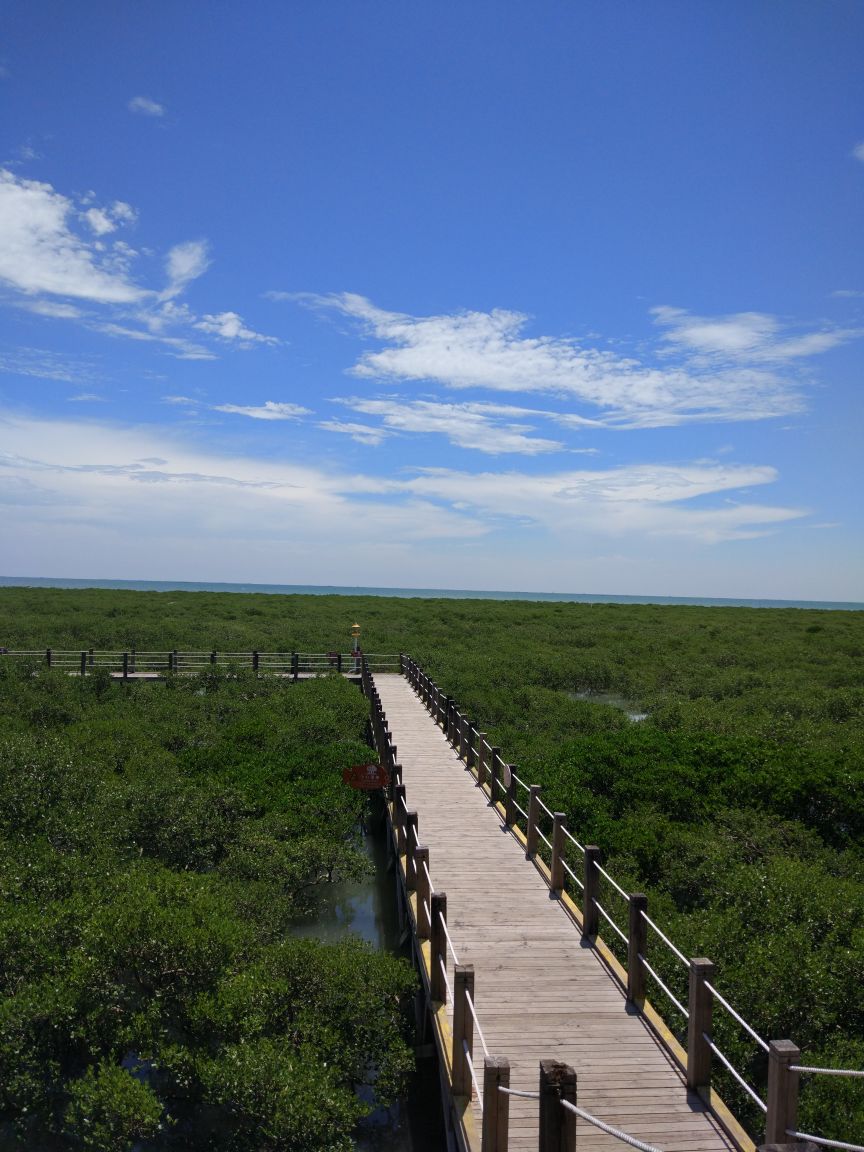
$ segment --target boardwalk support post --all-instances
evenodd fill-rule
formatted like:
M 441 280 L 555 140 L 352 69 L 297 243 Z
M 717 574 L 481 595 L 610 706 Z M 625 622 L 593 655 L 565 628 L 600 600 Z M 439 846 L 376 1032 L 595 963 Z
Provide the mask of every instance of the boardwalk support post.
M 416 917 L 417 935 L 419 940 L 427 940 L 430 936 L 430 908 L 431 890 L 429 880 L 429 847 L 418 845 L 414 854 L 416 885 Z
M 454 968 L 453 1043 L 453 1054 L 452 1071 L 454 1096 L 472 1097 L 471 1063 L 473 1059 L 473 1039 L 474 1025 L 467 997 L 474 998 L 474 966 L 458 964 Z
M 129 653 L 124 651 L 123 656 L 123 668 L 122 673 L 124 681 L 128 679 L 129 671 Z
M 695 958 L 690 961 L 689 978 L 687 1068 L 686 1080 L 688 1090 L 709 1090 L 711 1077 L 711 1050 L 705 1038 L 711 1035 L 713 997 L 705 985 L 713 977 L 714 965 L 709 959 Z
M 516 765 L 509 764 L 509 779 L 506 786 L 505 805 L 505 826 L 510 827 L 517 823 L 516 794 L 517 784 L 515 772 Z
M 295 652 L 291 652 L 291 674 L 294 681 L 298 680 L 299 672 L 299 654 Z
M 487 734 L 484 732 L 478 732 L 477 759 L 477 779 L 478 783 L 481 787 L 485 784 L 487 777 L 486 746 L 486 738 Z
M 437 892 L 432 894 L 430 902 L 431 906 L 432 920 L 430 932 L 431 944 L 430 967 L 430 997 L 433 1002 L 445 1003 L 447 996 L 441 961 L 446 962 L 446 938 L 442 922 L 446 924 L 447 914 L 447 898 L 445 892 Z
M 396 854 L 398 858 L 405 852 L 405 816 L 406 808 L 405 804 L 406 790 L 404 785 L 400 784 L 394 788 L 393 811 L 392 820 L 396 836 Z
M 627 985 L 627 1000 L 641 1007 L 645 999 L 645 970 L 640 956 L 644 957 L 647 950 L 648 927 L 642 912 L 647 913 L 647 897 L 643 894 L 631 894 L 629 898 L 628 964 Z
M 49 670 L 52 666 L 52 648 L 47 648 L 46 651 L 46 663 Z
M 599 875 L 598 866 L 601 860 L 601 852 L 599 847 L 595 845 L 587 845 L 584 852 L 583 905 L 583 922 L 582 933 L 583 939 L 596 936 L 598 932 L 599 917 L 596 904 L 599 882 Z
M 406 890 L 411 891 L 416 890 L 416 866 L 415 849 L 419 843 L 418 826 L 418 814 L 416 810 L 407 811 L 405 818 L 405 856 Z
M 87 670 L 87 655 L 88 655 L 86 651 L 82 651 L 80 655 L 80 674 L 82 678 L 86 676 Z
M 577 1101 L 577 1078 L 573 1068 L 557 1061 L 540 1061 L 539 1152 L 576 1152 L 576 1116 L 562 1105 L 561 1101 L 565 1100 L 575 1105 Z
M 252 652 L 252 668 L 253 672 L 257 674 L 259 670 L 259 652 L 256 650 Z
M 566 825 L 566 814 L 561 812 L 555 812 L 553 818 L 552 854 L 550 873 L 550 888 L 554 893 L 559 894 L 563 891 L 564 885 L 564 829 Z
M 490 800 L 493 806 L 497 803 L 497 794 L 500 777 L 501 764 L 500 747 L 492 747 L 490 753 L 489 761 L 490 775 Z
M 526 856 L 532 860 L 536 855 L 539 839 L 539 826 L 540 804 L 539 798 L 541 789 L 540 785 L 531 785 L 529 791 L 528 824 L 526 836 Z
M 475 729 L 471 720 L 467 720 L 466 750 L 466 768 L 471 769 L 476 765 L 476 749 L 474 743 Z
M 787 1131 L 796 1129 L 799 1085 L 799 1073 L 789 1067 L 800 1060 L 800 1049 L 789 1040 L 776 1040 L 769 1043 L 768 1066 L 767 1105 L 765 1143 L 787 1144 L 790 1140 Z
M 510 1063 L 505 1057 L 486 1057 L 484 1061 L 483 1092 L 482 1152 L 507 1152 L 509 1132 L 509 1094 L 498 1089 L 510 1087 Z

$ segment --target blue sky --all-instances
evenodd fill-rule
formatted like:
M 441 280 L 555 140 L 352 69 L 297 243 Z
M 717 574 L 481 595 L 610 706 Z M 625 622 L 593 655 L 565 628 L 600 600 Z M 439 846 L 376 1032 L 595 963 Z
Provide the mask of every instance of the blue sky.
M 0 489 L 3 575 L 387 585 L 636 594 L 863 600 L 861 367 L 864 344 L 864 10 L 858 0 L 464 2 L 188 3 L 9 1 L 0 30 Z

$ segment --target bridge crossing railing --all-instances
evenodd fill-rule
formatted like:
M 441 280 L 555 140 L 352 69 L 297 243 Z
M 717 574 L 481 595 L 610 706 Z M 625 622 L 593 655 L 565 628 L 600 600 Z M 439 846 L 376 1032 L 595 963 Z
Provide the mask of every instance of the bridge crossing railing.
M 646 895 L 628 892 L 602 867 L 600 847 L 581 844 L 566 827 L 566 814 L 550 810 L 540 798 L 540 786 L 526 784 L 473 720 L 469 719 L 412 658 L 402 655 L 400 669 L 456 751 L 502 815 L 506 826 L 518 831 L 528 856 L 537 862 L 552 891 L 571 898 L 584 939 L 595 945 L 625 989 L 628 1001 L 637 1006 L 685 1072 L 687 1087 L 704 1098 L 733 1139 L 740 1139 L 743 1131 L 712 1089 L 712 1065 L 716 1059 L 765 1116 L 765 1143 L 785 1143 L 790 1139 L 853 1152 L 864 1152 L 864 1146 L 799 1132 L 797 1125 L 800 1074 L 864 1077 L 864 1071 L 809 1067 L 799 1063 L 800 1049 L 789 1040 L 764 1040 L 712 984 L 713 964 L 706 958 L 688 958 L 648 915 Z M 713 1041 L 712 1021 L 715 1004 L 725 1012 L 767 1056 L 767 1090 L 764 1100 Z M 649 962 L 649 938 L 656 937 L 688 974 L 688 994 L 686 1007 Z M 688 1027 L 686 1051 L 676 1042 L 645 995 L 648 976 L 660 990 Z M 598 932 L 601 918 L 613 933 L 608 946 Z M 622 905 L 626 915 L 626 930 L 615 918 Z M 567 858 L 574 848 L 578 854 L 575 870 Z M 627 1137 L 627 1141 L 637 1147 L 648 1147 Z M 607 904 L 604 888 L 616 905 Z M 527 793 L 527 809 L 519 801 Z M 539 845 L 548 849 L 547 860 Z
M 49 648 L 36 651 L 0 651 L 0 659 L 22 661 L 83 676 L 93 674 L 96 669 L 104 669 L 114 676 L 145 678 L 171 674 L 194 674 L 217 668 L 224 670 L 249 669 L 257 673 L 297 678 L 335 673 L 359 676 L 361 660 L 365 657 L 373 672 L 398 672 L 400 668 L 400 655 L 333 651 L 315 653 L 295 651 L 268 652 L 255 650 L 235 651 L 197 650 L 144 651 L 133 648 L 123 651 L 95 650 L 60 650 Z

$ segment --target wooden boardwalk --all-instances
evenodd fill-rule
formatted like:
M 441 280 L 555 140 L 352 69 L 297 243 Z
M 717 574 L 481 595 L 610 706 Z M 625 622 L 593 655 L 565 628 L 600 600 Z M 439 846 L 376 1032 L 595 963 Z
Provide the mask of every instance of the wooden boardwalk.
M 579 930 L 509 829 L 402 675 L 374 674 L 374 679 L 398 754 L 408 808 L 418 812 L 419 842 L 428 847 L 433 887 L 447 893 L 447 926 L 460 963 L 474 965 L 476 1010 L 490 1055 L 510 1059 L 512 1089 L 537 1091 L 539 1060 L 558 1060 L 574 1067 L 578 1077 L 578 1106 L 636 1138 L 668 1152 L 718 1152 L 736 1148 L 700 1097 L 687 1091 L 681 1071 L 640 1014 L 626 1003 L 625 996 L 594 948 L 583 944 Z M 510 1096 L 509 1149 L 534 1151 L 538 1146 L 538 1101 Z M 580 1152 L 621 1152 L 627 1145 L 579 1118 L 576 1131 Z M 483 1046 L 475 1028 L 474 1063 L 482 1084 Z M 475 1126 L 480 1130 L 479 1104 L 474 1100 Z M 454 982 L 448 961 L 448 980 Z

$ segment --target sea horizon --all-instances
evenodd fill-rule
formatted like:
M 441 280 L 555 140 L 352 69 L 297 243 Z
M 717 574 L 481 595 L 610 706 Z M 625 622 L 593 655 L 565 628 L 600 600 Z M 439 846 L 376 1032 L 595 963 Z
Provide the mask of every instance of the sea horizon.
M 169 580 L 32 577 L 24 576 L 0 576 L 0 587 L 15 587 L 173 592 L 224 592 L 240 594 L 365 596 L 426 599 L 464 599 L 611 604 L 643 604 L 715 607 L 788 608 L 830 611 L 864 611 L 864 602 L 716 597 L 601 594 L 507 590 L 425 588 L 374 586 L 263 584 L 241 582 L 208 582 Z

